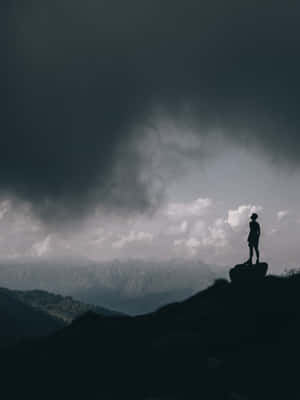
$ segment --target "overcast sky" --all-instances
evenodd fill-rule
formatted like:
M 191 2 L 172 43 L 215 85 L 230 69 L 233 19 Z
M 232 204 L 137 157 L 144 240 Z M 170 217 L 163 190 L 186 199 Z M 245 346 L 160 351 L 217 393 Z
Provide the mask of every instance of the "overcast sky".
M 84 1 L 15 0 L 5 2 L 0 22 L 9 40 L 0 43 L 6 60 L 0 67 L 2 91 L 0 97 L 2 107 L 0 161 L 0 249 L 2 257 L 47 257 L 67 255 L 97 259 L 140 257 L 197 257 L 207 262 L 225 264 L 238 262 L 247 257 L 247 226 L 249 214 L 256 209 L 263 228 L 262 257 L 277 269 L 300 264 L 299 235 L 300 227 L 299 184 L 300 122 L 299 115 L 300 93 L 299 19 L 300 7 L 296 2 L 238 1 L 196 1 L 90 0 Z

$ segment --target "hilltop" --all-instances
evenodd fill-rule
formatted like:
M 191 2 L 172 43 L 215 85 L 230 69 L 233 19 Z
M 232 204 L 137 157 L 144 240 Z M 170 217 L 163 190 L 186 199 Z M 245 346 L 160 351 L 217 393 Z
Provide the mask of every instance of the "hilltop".
M 101 317 L 94 313 L 89 313 L 75 320 L 72 324 L 46 339 L 18 347 L 1 355 L 5 369 L 0 373 L 5 377 L 13 376 L 14 380 L 25 383 L 31 382 L 29 387 L 31 396 L 39 396 L 45 387 L 49 387 L 48 394 L 54 396 L 58 389 L 63 396 L 98 396 L 105 399 L 189 399 L 200 398 L 220 400 L 225 399 L 294 399 L 300 397 L 300 389 L 297 376 L 300 351 L 299 337 L 300 333 L 300 274 L 287 277 L 269 276 L 257 282 L 232 284 L 225 280 L 220 280 L 208 288 L 183 301 L 167 305 L 150 314 L 134 317 Z

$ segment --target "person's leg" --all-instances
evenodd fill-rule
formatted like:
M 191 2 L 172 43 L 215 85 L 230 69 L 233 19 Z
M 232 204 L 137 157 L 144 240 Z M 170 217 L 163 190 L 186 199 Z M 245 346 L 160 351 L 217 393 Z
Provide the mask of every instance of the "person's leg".
M 258 245 L 255 246 L 256 258 L 257 258 L 256 262 L 259 263 L 260 255 Z
M 249 264 L 252 264 L 253 254 L 253 245 L 251 244 L 249 244 Z

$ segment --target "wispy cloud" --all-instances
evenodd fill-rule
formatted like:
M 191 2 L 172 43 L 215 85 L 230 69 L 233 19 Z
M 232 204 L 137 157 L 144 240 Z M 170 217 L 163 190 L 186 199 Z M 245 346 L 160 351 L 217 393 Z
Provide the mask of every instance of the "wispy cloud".
M 241 205 L 235 209 L 231 209 L 228 211 L 228 215 L 226 221 L 233 229 L 238 229 L 246 224 L 248 220 L 250 215 L 255 212 L 259 212 L 262 211 L 262 207 L 248 204 L 249 205 Z
M 288 210 L 281 210 L 277 212 L 277 219 L 280 221 L 286 218 L 290 213 L 290 211 Z
M 204 215 L 208 209 L 212 207 L 214 201 L 210 198 L 197 198 L 195 201 L 187 202 L 169 203 L 166 208 L 165 213 L 168 217 L 174 218 L 197 217 Z
M 123 235 L 121 235 L 119 239 L 113 242 L 112 243 L 112 247 L 115 248 L 122 248 L 129 244 L 133 242 L 151 242 L 153 238 L 153 235 L 149 233 L 145 232 L 139 232 L 131 231 L 127 234 Z

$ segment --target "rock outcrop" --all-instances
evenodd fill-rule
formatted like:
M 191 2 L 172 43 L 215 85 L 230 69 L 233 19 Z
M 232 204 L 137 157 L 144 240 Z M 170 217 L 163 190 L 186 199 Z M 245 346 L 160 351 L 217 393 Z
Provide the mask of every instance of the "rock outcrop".
M 240 282 L 247 281 L 260 280 L 264 278 L 266 276 L 268 268 L 268 264 L 266 263 L 260 263 L 256 264 L 239 264 L 232 268 L 229 272 L 230 280 L 233 282 Z

